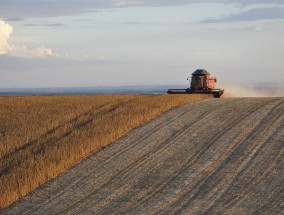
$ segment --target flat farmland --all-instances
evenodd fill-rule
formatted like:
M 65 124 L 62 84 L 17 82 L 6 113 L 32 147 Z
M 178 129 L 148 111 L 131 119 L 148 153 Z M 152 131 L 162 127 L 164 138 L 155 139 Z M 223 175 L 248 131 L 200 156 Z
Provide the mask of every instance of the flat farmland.
M 96 96 L 47 96 L 13 97 L 0 97 L 0 208 L 5 207 L 47 181 L 61 173 L 92 153 L 104 147 L 130 130 L 150 119 L 171 108 L 196 100 L 208 98 L 211 96 L 205 95 L 182 95 L 178 96 L 164 95 L 100 95 Z
M 283 214 L 284 208 L 284 156 L 284 98 L 229 98 L 227 99 L 209 99 L 186 104 L 168 111 L 132 130 L 103 149 L 92 154 L 54 179 L 46 183 L 2 211 L 3 214 Z

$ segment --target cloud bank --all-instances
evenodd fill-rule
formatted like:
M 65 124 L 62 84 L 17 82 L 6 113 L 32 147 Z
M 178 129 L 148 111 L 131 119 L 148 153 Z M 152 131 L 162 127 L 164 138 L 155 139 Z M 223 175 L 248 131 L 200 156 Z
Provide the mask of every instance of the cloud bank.
M 53 55 L 52 49 L 44 47 L 45 46 L 34 48 L 36 49 L 28 49 L 27 47 L 23 46 L 23 47 L 11 45 L 9 49 L 8 55 L 16 57 L 33 58 L 42 58 L 54 56 Z
M 6 54 L 8 52 L 9 48 L 8 39 L 9 41 L 10 36 L 13 31 L 13 27 L 10 25 L 5 23 L 4 21 L 0 20 L 0 54 Z
M 196 3 L 212 3 L 235 4 L 243 5 L 258 4 L 273 4 L 284 5 L 283 0 L 62 0 L 58 1 L 50 0 L 42 0 L 38 1 L 32 0 L 8 0 L 6 1 L 0 1 L 0 12 L 1 16 L 8 20 L 21 20 L 22 18 L 33 17 L 52 17 L 66 15 L 80 14 L 88 12 L 93 12 L 99 9 L 104 9 L 120 7 L 133 6 L 171 6 L 186 5 Z
M 284 19 L 284 7 L 274 7 L 272 8 L 261 8 L 253 9 L 229 16 L 221 18 L 208 19 L 202 22 L 203 23 L 214 23 L 229 22 L 248 21 L 253 21 L 263 19 L 269 20 L 276 19 Z
M 43 46 L 35 49 L 28 49 L 27 47 L 23 47 L 9 44 L 8 41 L 13 31 L 13 27 L 2 20 L 0 20 L 0 55 L 6 55 L 18 57 L 38 58 L 38 57 L 42 58 L 52 56 L 52 50 Z

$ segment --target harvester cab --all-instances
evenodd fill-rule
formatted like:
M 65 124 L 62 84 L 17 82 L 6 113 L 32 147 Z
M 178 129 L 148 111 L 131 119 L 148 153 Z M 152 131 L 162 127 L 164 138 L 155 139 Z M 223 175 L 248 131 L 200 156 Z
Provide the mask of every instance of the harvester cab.
M 215 83 L 216 85 L 217 81 L 216 77 L 212 77 L 209 72 L 204 69 L 199 69 L 192 73 L 192 77 L 187 79 L 190 80 L 190 88 L 184 89 L 170 89 L 166 92 L 169 94 L 211 94 L 216 98 L 224 97 L 224 89 L 216 89 L 215 87 Z

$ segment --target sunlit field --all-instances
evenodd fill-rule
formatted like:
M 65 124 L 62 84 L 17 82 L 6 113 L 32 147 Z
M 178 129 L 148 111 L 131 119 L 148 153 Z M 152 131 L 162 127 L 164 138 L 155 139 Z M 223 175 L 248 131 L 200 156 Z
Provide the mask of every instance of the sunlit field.
M 165 111 L 177 106 L 196 100 L 210 98 L 210 95 L 99 95 L 97 96 L 41 96 L 19 97 L 0 97 L 0 208 L 6 207 L 14 201 L 20 198 L 48 180 L 55 177 L 81 160 L 96 151 L 101 149 L 127 132 Z

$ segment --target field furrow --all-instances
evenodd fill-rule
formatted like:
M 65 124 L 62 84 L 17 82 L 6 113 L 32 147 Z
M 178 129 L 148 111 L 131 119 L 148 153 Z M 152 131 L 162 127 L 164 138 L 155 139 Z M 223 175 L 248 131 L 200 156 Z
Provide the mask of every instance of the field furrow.
M 227 99 L 210 99 L 189 103 L 166 112 L 127 133 L 122 137 L 99 151 L 94 153 L 73 167 L 3 210 L 1 214 L 255 214 L 283 214 L 284 198 L 283 194 L 284 188 L 284 98 L 229 98 Z M 82 123 L 95 119 L 93 109 L 80 116 L 70 127 L 71 131 Z

